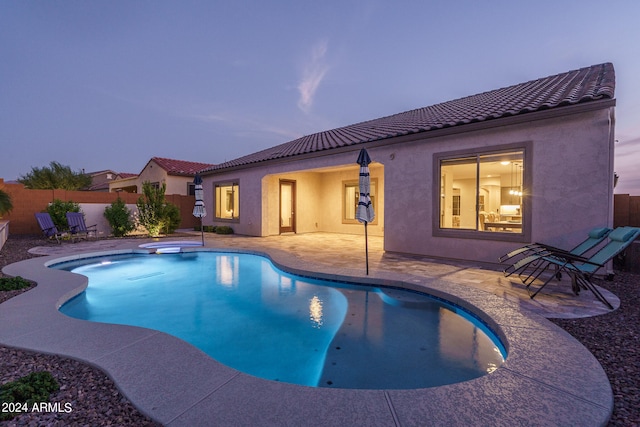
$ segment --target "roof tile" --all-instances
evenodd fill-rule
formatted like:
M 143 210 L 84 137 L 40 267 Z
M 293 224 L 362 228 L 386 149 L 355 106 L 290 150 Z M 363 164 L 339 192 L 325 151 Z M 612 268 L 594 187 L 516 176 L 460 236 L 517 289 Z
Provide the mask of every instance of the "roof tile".
M 205 163 L 179 160 L 157 157 L 150 159 L 154 161 L 170 175 L 185 176 L 192 176 L 205 169 L 208 169 L 216 165 Z
M 309 135 L 205 169 L 209 171 L 213 171 L 276 159 L 288 157 L 405 135 L 491 120 L 602 99 L 613 99 L 615 88 L 615 75 L 612 63 L 604 63 L 511 86 L 384 117 Z

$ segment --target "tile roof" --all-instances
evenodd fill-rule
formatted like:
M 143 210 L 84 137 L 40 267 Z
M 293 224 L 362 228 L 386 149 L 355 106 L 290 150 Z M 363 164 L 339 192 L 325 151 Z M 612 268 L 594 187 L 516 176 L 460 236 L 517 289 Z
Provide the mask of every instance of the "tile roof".
M 152 157 L 152 160 L 156 162 L 161 168 L 167 171 L 168 175 L 185 176 L 192 176 L 204 169 L 208 169 L 214 166 L 213 164 L 196 162 L 179 160 L 157 157 Z
M 120 179 L 123 179 L 130 178 L 138 176 L 138 174 L 134 173 L 119 173 Z
M 613 63 L 604 63 L 584 68 L 438 104 L 301 137 L 295 140 L 208 168 L 207 171 L 213 171 L 326 150 L 405 135 L 425 132 L 518 115 L 603 99 L 614 99 L 615 77 Z

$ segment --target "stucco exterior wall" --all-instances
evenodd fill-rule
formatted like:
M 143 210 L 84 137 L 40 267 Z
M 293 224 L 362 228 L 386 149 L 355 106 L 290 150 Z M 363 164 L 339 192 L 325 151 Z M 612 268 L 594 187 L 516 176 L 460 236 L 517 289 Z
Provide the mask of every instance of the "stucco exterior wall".
M 598 111 L 483 130 L 383 148 L 395 157 L 385 164 L 386 203 L 385 250 L 441 257 L 496 263 L 498 256 L 527 242 L 438 237 L 433 235 L 432 219 L 433 213 L 431 195 L 438 190 L 433 180 L 432 159 L 436 153 L 467 149 L 475 149 L 529 141 L 532 148 L 532 180 L 527 201 L 531 214 L 531 241 L 537 241 L 568 248 L 582 240 L 593 226 L 612 226 L 613 152 L 613 123 L 612 110 L 606 109 Z M 380 150 L 377 155 L 384 158 L 384 153 Z M 388 201 L 392 195 L 394 199 L 393 204 Z M 418 196 L 412 198 L 410 192 Z
M 213 182 L 238 180 L 240 185 L 240 220 L 231 223 L 214 219 L 212 214 L 205 219 L 205 224 L 232 226 L 236 233 L 260 236 L 279 234 L 279 179 L 289 179 L 297 181 L 297 233 L 318 231 L 363 234 L 363 227 L 358 224 L 344 224 L 342 220 L 342 181 L 358 179 L 358 168 L 355 162 L 359 149 L 365 146 L 372 160 L 371 177 L 378 180 L 377 224 L 371 224 L 368 231 L 373 235 L 384 235 L 385 250 L 437 257 L 496 263 L 498 256 L 526 243 L 538 241 L 567 248 L 581 241 L 592 227 L 613 225 L 613 106 L 597 110 L 580 110 L 575 113 L 554 117 L 548 115 L 535 120 L 492 127 L 468 126 L 469 131 L 427 138 L 414 136 L 373 144 L 357 145 L 351 150 L 337 150 L 307 158 L 293 158 L 287 161 L 204 176 L 207 211 L 213 212 Z M 463 150 L 477 150 L 519 143 L 527 144 L 530 180 L 527 187 L 526 204 L 531 213 L 529 241 L 525 235 L 502 239 L 494 232 L 491 240 L 484 239 L 480 231 L 468 238 L 444 236 L 434 233 L 433 216 L 439 216 L 437 201 L 440 191 L 438 183 L 434 183 L 434 158 L 435 154 Z

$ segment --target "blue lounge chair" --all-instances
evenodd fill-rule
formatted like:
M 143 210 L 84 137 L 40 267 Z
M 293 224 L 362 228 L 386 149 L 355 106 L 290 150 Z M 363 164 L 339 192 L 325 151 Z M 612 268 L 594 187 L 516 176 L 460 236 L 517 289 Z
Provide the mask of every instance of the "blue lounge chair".
M 74 212 L 67 212 L 66 216 L 69 227 L 69 230 L 73 238 L 78 238 L 83 236 L 87 238 L 93 233 L 94 238 L 97 238 L 97 225 L 92 225 L 87 227 L 82 213 Z
M 55 238 L 58 244 L 60 240 L 63 235 L 61 232 L 59 232 L 52 219 L 49 213 L 46 212 L 42 213 L 35 213 L 36 219 L 44 235 L 49 239 Z
M 507 277 L 516 272 L 525 268 L 530 265 L 535 265 L 543 256 L 548 255 L 554 252 L 559 253 L 564 252 L 568 252 L 569 254 L 581 256 L 601 243 L 611 232 L 610 228 L 605 227 L 603 228 L 595 228 L 590 231 L 586 240 L 583 241 L 572 249 L 567 251 L 563 249 L 540 243 L 535 243 L 521 247 L 500 257 L 498 261 L 502 262 L 520 256 L 521 258 L 516 262 L 504 269 L 503 272 Z
M 563 271 L 570 275 L 572 279 L 572 288 L 576 296 L 579 292 L 581 287 L 590 290 L 599 300 L 612 309 L 614 308 L 598 290 L 591 280 L 596 272 L 617 255 L 624 251 L 634 240 L 640 236 L 640 228 L 628 227 L 618 227 L 608 235 L 609 242 L 588 259 L 586 258 L 566 253 L 550 252 L 550 255 L 542 257 L 544 264 L 539 269 L 545 271 L 547 267 L 552 265 L 557 267 L 558 271 Z M 534 293 L 529 295 L 532 299 L 555 277 L 557 273 L 546 280 Z M 529 278 L 535 275 L 531 274 L 528 279 L 523 282 L 529 291 L 533 282 L 541 273 L 537 273 L 532 281 Z

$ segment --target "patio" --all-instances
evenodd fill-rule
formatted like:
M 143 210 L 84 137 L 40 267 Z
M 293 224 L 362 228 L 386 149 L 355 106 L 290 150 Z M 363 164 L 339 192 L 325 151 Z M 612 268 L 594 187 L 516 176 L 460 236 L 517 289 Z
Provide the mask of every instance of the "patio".
M 552 284 L 532 302 L 517 278 L 505 279 L 500 272 L 468 265 L 383 253 L 381 238 L 369 237 L 370 277 L 364 276 L 364 239 L 360 236 L 315 233 L 261 238 L 251 237 L 206 235 L 206 247 L 254 251 L 268 254 L 274 262 L 294 272 L 303 271 L 330 278 L 341 278 L 384 284 L 395 284 L 449 296 L 450 300 L 489 315 L 493 326 L 508 345 L 509 356 L 504 366 L 495 373 L 473 381 L 430 389 L 412 390 L 337 390 L 309 388 L 259 380 L 222 366 L 181 341 L 162 333 L 112 325 L 89 324 L 64 317 L 55 310 L 55 305 L 82 289 L 83 281 L 40 268 L 44 259 L 37 258 L 10 267 L 7 273 L 14 274 L 22 267 L 24 276 L 56 286 L 41 286 L 3 304 L 0 340 L 5 344 L 68 355 L 96 364 L 109 373 L 132 401 L 144 412 L 167 425 L 198 425 L 213 420 L 223 423 L 291 424 L 296 425 L 313 422 L 319 424 L 415 425 L 426 422 L 460 425 L 476 422 L 510 425 L 534 419 L 541 424 L 605 424 L 611 412 L 613 399 L 607 377 L 591 354 L 566 333 L 538 316 L 578 317 L 609 311 L 588 292 L 573 296 L 567 283 Z M 79 253 L 136 249 L 141 240 L 102 240 L 94 242 L 36 247 L 32 252 L 55 257 Z M 616 307 L 619 301 L 608 292 L 606 296 Z M 567 350 L 558 355 L 558 347 Z
M 584 290 L 578 297 L 573 294 L 567 276 L 561 281 L 553 281 L 531 301 L 526 290 L 516 275 L 506 279 L 501 272 L 489 267 L 482 268 L 477 264 L 451 261 L 393 253 L 384 253 L 383 248 L 383 237 L 369 236 L 369 253 L 370 279 L 387 279 L 396 280 L 399 273 L 408 281 L 418 284 L 427 284 L 435 280 L 460 284 L 496 295 L 521 306 L 525 309 L 547 318 L 573 318 L 603 314 L 611 312 L 589 292 Z M 205 233 L 206 247 L 213 248 L 281 252 L 289 259 L 287 266 L 300 270 L 332 275 L 367 278 L 365 274 L 364 237 L 356 235 L 325 233 L 292 234 L 264 237 L 254 237 Z M 109 250 L 121 247 L 122 240 L 101 240 L 61 246 L 49 245 L 35 248 L 30 252 L 40 255 L 67 255 L 70 251 Z M 621 301 L 615 295 L 603 289 L 603 293 L 616 309 Z M 201 234 L 183 231 L 199 238 Z

